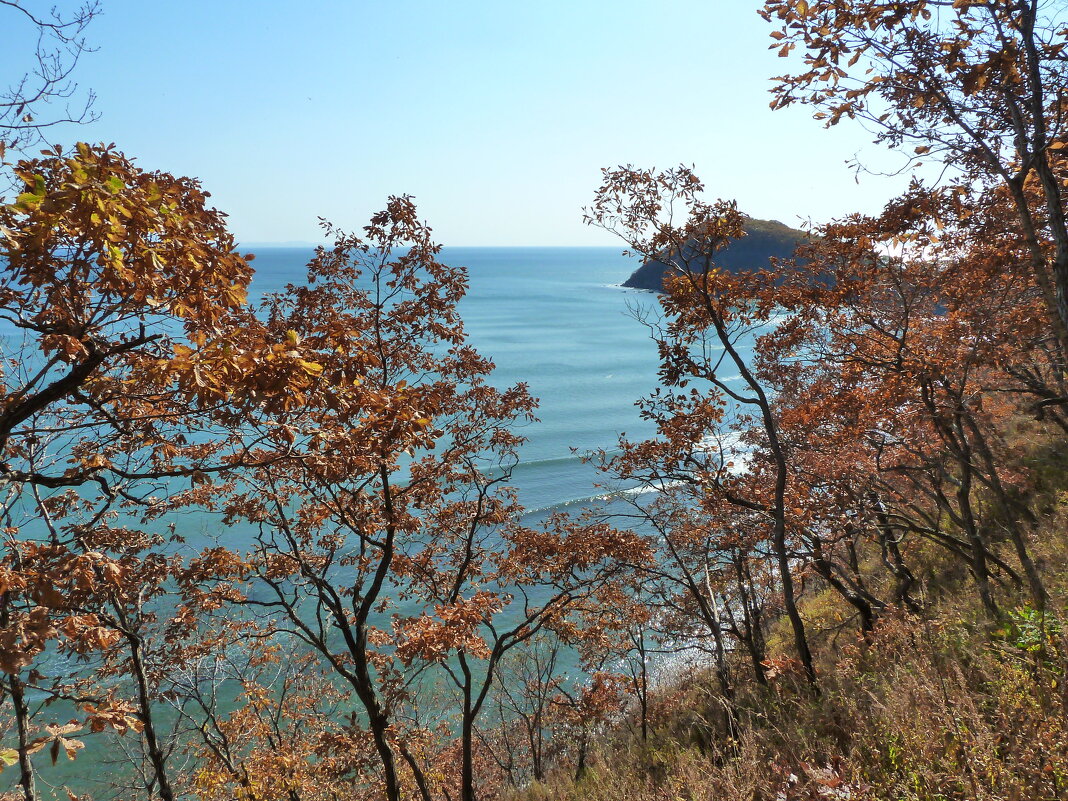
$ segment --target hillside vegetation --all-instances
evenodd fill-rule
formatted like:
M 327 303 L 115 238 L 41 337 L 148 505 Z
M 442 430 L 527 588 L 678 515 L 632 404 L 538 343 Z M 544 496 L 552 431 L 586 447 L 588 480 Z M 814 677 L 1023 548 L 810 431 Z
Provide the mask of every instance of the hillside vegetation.
M 820 691 L 813 693 L 789 656 L 787 622 L 773 622 L 766 684 L 752 680 L 741 652 L 730 655 L 730 672 L 737 682 L 734 699 L 725 698 L 711 662 L 667 669 L 649 694 L 646 733 L 633 703 L 619 716 L 596 725 L 581 768 L 568 750 L 542 780 L 501 794 L 510 801 L 588 801 L 756 799 L 783 801 L 948 801 L 952 799 L 1060 799 L 1068 797 L 1068 638 L 1063 624 L 1068 614 L 1068 457 L 1061 448 L 1031 442 L 1024 452 L 1032 467 L 1037 463 L 1054 478 L 1038 504 L 1049 510 L 1037 555 L 1055 603 L 1038 611 L 1025 595 L 1007 595 L 1002 618 L 992 622 L 975 600 L 965 574 L 930 549 L 914 565 L 925 576 L 925 613 L 917 615 L 898 610 L 884 616 L 869 634 L 857 634 L 849 605 L 817 577 L 809 580 L 800 608 L 813 641 Z M 873 563 L 862 572 L 867 580 L 879 582 L 879 566 Z M 737 727 L 725 726 L 725 709 L 737 711 Z

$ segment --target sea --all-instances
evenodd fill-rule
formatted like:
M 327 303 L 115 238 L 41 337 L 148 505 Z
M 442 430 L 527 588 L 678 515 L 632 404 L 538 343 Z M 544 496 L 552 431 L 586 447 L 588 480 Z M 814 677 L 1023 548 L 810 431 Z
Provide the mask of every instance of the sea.
M 658 312 L 656 294 L 621 287 L 639 262 L 622 254 L 622 248 L 528 247 L 455 247 L 442 249 L 441 262 L 467 268 L 470 289 L 459 306 L 470 344 L 496 364 L 490 383 L 502 388 L 523 381 L 538 400 L 537 422 L 523 425 L 519 432 L 526 438 L 510 483 L 519 491 L 519 499 L 530 517 L 540 517 L 559 509 L 576 509 L 620 487 L 603 485 L 607 479 L 581 457 L 597 449 L 616 450 L 621 435 L 637 440 L 653 434 L 653 424 L 640 418 L 634 402 L 656 388 L 658 356 L 648 328 L 638 318 Z M 288 283 L 302 281 L 311 252 L 310 248 L 253 248 L 255 273 L 250 299 L 282 289 Z
M 640 417 L 636 402 L 657 389 L 659 359 L 648 323 L 660 317 L 657 294 L 621 286 L 640 261 L 623 254 L 623 247 L 446 247 L 438 257 L 445 263 L 466 268 L 470 287 L 459 306 L 469 344 L 496 364 L 489 382 L 502 389 L 522 381 L 538 402 L 536 422 L 524 423 L 518 432 L 526 439 L 510 479 L 529 518 L 543 518 L 560 509 L 576 511 L 614 492 L 631 492 L 637 488 L 614 484 L 583 457 L 597 451 L 617 452 L 621 436 L 637 442 L 654 434 L 654 424 Z M 254 305 L 291 284 L 303 284 L 314 247 L 241 247 L 255 255 L 249 300 Z M 185 551 L 196 552 L 210 541 L 224 539 L 231 548 L 251 540 L 255 529 L 240 526 L 223 533 L 218 515 L 189 510 L 178 524 L 186 538 Z M 6 320 L 0 320 L 0 356 L 17 356 L 28 369 L 35 355 L 22 349 L 23 336 Z M 750 337 L 740 345 L 744 352 L 753 345 Z M 24 531 L 37 535 L 32 523 Z

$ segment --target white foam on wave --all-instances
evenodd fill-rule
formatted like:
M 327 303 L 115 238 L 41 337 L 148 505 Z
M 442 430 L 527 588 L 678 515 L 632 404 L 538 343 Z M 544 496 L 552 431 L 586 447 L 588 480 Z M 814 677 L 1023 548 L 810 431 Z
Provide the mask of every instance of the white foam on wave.
M 549 513 L 555 511 L 580 506 L 606 502 L 614 499 L 639 497 L 644 495 L 655 494 L 671 488 L 683 485 L 681 481 L 663 482 L 656 486 L 644 485 L 619 489 L 568 500 L 545 506 L 528 509 L 524 512 L 524 517 Z

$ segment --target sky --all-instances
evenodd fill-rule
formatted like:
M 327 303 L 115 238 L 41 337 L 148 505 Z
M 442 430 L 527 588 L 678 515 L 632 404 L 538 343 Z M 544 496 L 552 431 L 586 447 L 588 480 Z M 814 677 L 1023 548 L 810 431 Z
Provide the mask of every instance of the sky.
M 794 225 L 879 209 L 903 184 L 903 179 L 856 173 L 845 164 L 856 156 L 878 172 L 898 166 L 857 124 L 825 129 L 803 108 L 769 110 L 771 78 L 797 64 L 768 50 L 770 29 L 749 0 L 585 0 L 525 2 L 457 0 L 318 0 L 301 2 L 102 0 L 102 12 L 86 32 L 94 52 L 84 57 L 74 77 L 96 93 L 97 122 L 54 131 L 56 142 L 111 141 L 143 166 L 199 178 L 242 243 L 320 241 L 319 216 L 355 231 L 393 194 L 411 194 L 441 244 L 459 246 L 614 245 L 612 235 L 583 225 L 581 209 L 591 201 L 603 168 L 628 163 L 645 168 L 692 164 L 713 197 L 734 198 L 745 213 Z M 0 24 L 0 69 L 9 81 L 25 68 L 32 43 L 17 25 Z M 46 8 L 53 0 L 28 0 Z

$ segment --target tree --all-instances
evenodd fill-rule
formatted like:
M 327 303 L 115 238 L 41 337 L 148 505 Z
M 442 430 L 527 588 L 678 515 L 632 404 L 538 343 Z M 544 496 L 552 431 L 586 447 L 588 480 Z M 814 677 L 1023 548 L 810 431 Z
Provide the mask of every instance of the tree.
M 780 295 L 784 307 L 794 313 L 789 349 L 803 348 L 811 355 L 805 368 L 794 358 L 790 370 L 778 369 L 779 402 L 789 410 L 797 453 L 815 456 L 809 472 L 825 482 L 837 481 L 836 493 L 864 512 L 855 518 L 879 531 L 899 582 L 913 582 L 884 531 L 892 516 L 900 523 L 911 520 L 911 530 L 967 556 L 985 606 L 996 616 L 988 562 L 1021 579 L 994 554 L 994 530 L 1004 530 L 1013 548 L 1034 604 L 1044 608 L 1048 596 L 1028 548 L 1028 538 L 1039 518 L 1021 499 L 1027 480 L 1003 437 L 1026 387 L 1013 386 L 1014 365 L 1043 362 L 1042 344 L 1048 336 L 1039 288 L 1010 270 L 1020 251 L 1020 242 L 1002 227 L 1004 206 L 989 205 L 989 197 L 956 189 L 936 192 L 915 184 L 907 194 L 891 202 L 878 218 L 855 217 L 824 227 L 790 277 L 793 289 Z M 945 515 L 966 542 L 960 542 L 937 521 Z M 935 506 L 922 523 L 914 518 L 926 501 Z M 786 354 L 767 352 L 762 357 L 767 365 L 782 361 Z M 881 502 L 891 498 L 895 509 L 889 516 Z M 907 587 L 899 583 L 899 600 L 907 601 Z M 841 453 L 855 454 L 843 462 Z
M 88 122 L 95 118 L 92 108 L 95 97 L 91 91 L 81 96 L 72 76 L 79 60 L 89 49 L 83 34 L 93 18 L 100 13 L 99 1 L 90 0 L 66 12 L 54 5 L 46 15 L 23 0 L 1 0 L 0 8 L 8 13 L 12 31 L 17 31 L 25 41 L 35 40 L 32 58 L 35 65 L 0 93 L 0 161 L 6 148 L 23 151 L 45 141 L 46 130 L 61 124 Z M 56 103 L 63 105 L 61 109 L 53 108 Z
M 618 567 L 640 559 L 645 545 L 636 537 L 604 526 L 559 518 L 539 530 L 520 525 L 521 508 L 506 485 L 521 438 L 511 429 L 515 422 L 530 419 L 535 405 L 522 384 L 499 391 L 488 382 L 493 365 L 467 345 L 457 306 L 467 286 L 463 269 L 446 265 L 410 198 L 397 196 L 358 236 L 337 231 L 334 246 L 320 249 L 308 267 L 308 280 L 269 299 L 263 312 L 268 341 L 282 342 L 266 358 L 296 359 L 311 379 L 299 392 L 287 382 L 263 390 L 241 419 L 242 430 L 258 445 L 250 454 L 256 466 L 240 465 L 224 479 L 233 483 L 224 506 L 227 522 L 248 521 L 257 532 L 250 549 L 212 548 L 189 566 L 184 581 L 189 618 L 196 619 L 225 603 L 228 615 L 237 607 L 259 616 L 264 630 L 292 638 L 318 655 L 325 676 L 348 687 L 355 699 L 354 719 L 365 721 L 379 768 L 363 790 L 395 800 L 413 786 L 422 798 L 430 798 L 432 777 L 422 746 L 434 726 L 418 716 L 417 683 L 432 674 L 454 687 L 458 696 L 451 721 L 460 741 L 459 790 L 464 801 L 474 799 L 476 725 L 503 656 L 544 628 L 567 632 L 570 612 L 591 600 Z M 355 749 L 364 733 L 355 723 L 348 734 Z
M 488 752 L 510 787 L 519 788 L 531 781 L 543 782 L 553 753 L 551 705 L 558 686 L 566 678 L 560 665 L 565 659 L 564 647 L 559 639 L 543 632 L 529 640 L 502 660 L 498 672 L 496 691 L 489 698 L 487 720 L 477 733 L 482 748 Z
M 770 395 L 741 348 L 744 337 L 770 324 L 776 306 L 764 293 L 774 284 L 761 274 L 731 273 L 716 268 L 714 254 L 728 242 L 743 235 L 743 215 L 729 202 L 706 203 L 699 199 L 704 185 L 684 167 L 659 173 L 623 167 L 604 171 L 604 182 L 586 216 L 587 222 L 617 233 L 634 253 L 671 266 L 661 303 L 667 322 L 655 335 L 661 355 L 660 377 L 663 388 L 643 403 L 643 415 L 657 422 L 658 439 L 624 447 L 623 455 L 613 463 L 613 471 L 622 478 L 651 478 L 653 484 L 675 482 L 695 489 L 705 503 L 723 503 L 748 513 L 765 526 L 776 559 L 785 610 L 791 626 L 797 653 L 813 688 L 817 680 L 804 625 L 797 607 L 791 563 L 789 493 L 790 469 Z M 742 477 L 731 471 L 735 464 L 716 447 L 716 436 L 728 433 L 721 427 L 729 404 L 741 414 L 735 433 L 758 430 L 768 457 L 767 465 L 753 461 Z M 724 378 L 721 369 L 725 365 L 740 378 L 744 389 L 736 390 Z M 704 388 L 687 390 L 691 383 Z
M 1030 0 L 957 0 L 952 3 L 929 0 L 890 3 L 874 0 L 768 0 L 760 13 L 781 26 L 772 34 L 781 56 L 803 50 L 804 71 L 778 77 L 772 107 L 782 108 L 797 102 L 814 106 L 817 118 L 832 126 L 844 118 L 861 120 L 876 132 L 878 141 L 915 151 L 908 156 L 939 159 L 959 185 L 1000 186 L 1011 201 L 1011 223 L 1023 250 L 1021 263 L 1039 287 L 1059 350 L 1058 363 L 1062 372 L 1068 356 L 1068 234 L 1057 162 L 1065 146 L 1064 113 L 1068 75 L 1063 54 L 1068 42 L 1056 5 Z
M 243 305 L 251 268 L 196 181 L 141 170 L 112 148 L 80 145 L 69 155 L 57 148 L 42 158 L 20 162 L 14 172 L 26 189 L 0 211 L 5 269 L 0 281 L 0 317 L 8 333 L 0 400 L 0 478 L 4 491 L 4 540 L 0 659 L 19 734 L 18 756 L 25 798 L 34 799 L 29 710 L 24 701 L 26 685 L 85 707 L 89 726 L 142 730 L 161 796 L 169 796 L 164 760 L 153 725 L 154 682 L 165 670 L 145 649 L 163 645 L 159 603 L 175 568 L 163 515 L 185 505 L 211 502 L 206 474 L 234 467 L 249 456 L 243 430 L 231 426 L 243 403 L 258 403 L 266 382 L 295 391 L 309 375 L 298 356 L 282 355 L 261 372 L 261 355 L 274 353 Z M 40 661 L 52 646 L 83 660 L 102 659 L 105 668 L 86 677 L 56 676 L 54 686 L 43 684 L 49 671 Z M 116 672 L 135 678 L 132 702 L 98 682 Z M 182 476 L 192 480 L 192 488 L 182 492 L 162 483 Z

